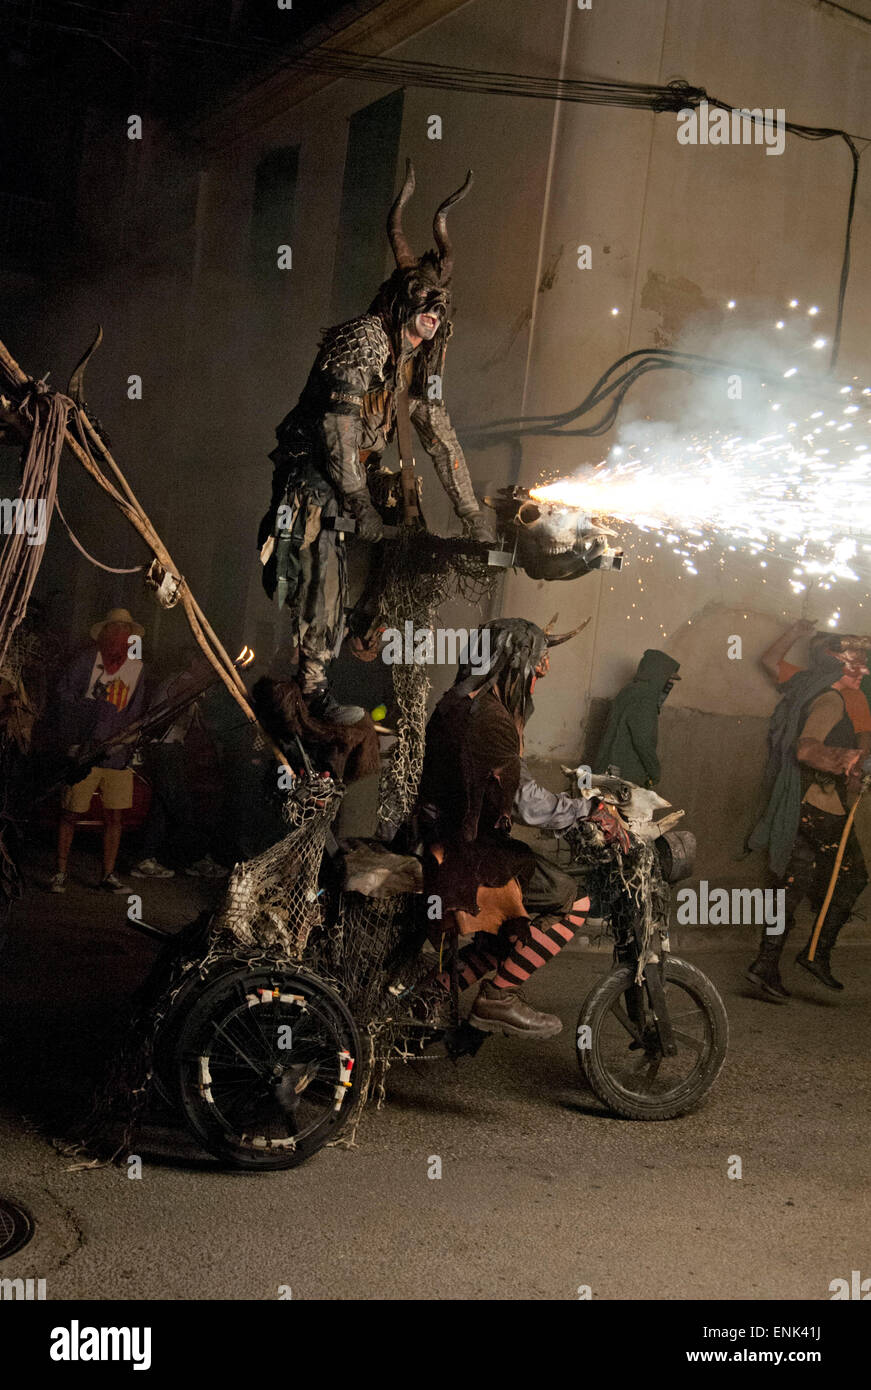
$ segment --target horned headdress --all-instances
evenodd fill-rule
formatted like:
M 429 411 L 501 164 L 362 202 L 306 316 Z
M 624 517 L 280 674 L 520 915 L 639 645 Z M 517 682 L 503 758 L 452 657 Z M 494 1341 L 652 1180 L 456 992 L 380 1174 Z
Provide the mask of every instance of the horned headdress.
M 418 258 L 413 251 L 403 226 L 403 213 L 416 188 L 413 163 L 408 158 L 404 182 L 390 209 L 387 221 L 387 232 L 397 267 L 390 278 L 382 284 L 369 310 L 381 318 L 385 328 L 397 344 L 400 330 L 420 312 L 441 310 L 442 324 L 439 332 L 423 353 L 428 370 L 438 370 L 451 329 L 449 321 L 450 294 L 449 289 L 454 263 L 453 247 L 447 229 L 447 212 L 471 189 L 473 177 L 470 169 L 463 184 L 439 205 L 433 217 L 434 250 L 428 250 Z
M 561 644 L 580 632 L 590 622 L 589 617 L 573 630 L 558 634 L 550 631 L 555 618 L 543 629 L 528 620 L 511 618 L 500 618 L 489 621 L 479 632 L 475 664 L 468 662 L 460 664 L 455 684 L 465 695 L 497 686 L 503 702 L 519 722 L 525 723 L 532 711 L 532 691 L 536 674 L 544 664 L 548 650 Z
M 388 235 L 398 270 L 402 271 L 428 264 L 436 271 L 439 286 L 449 285 L 453 268 L 453 249 L 447 230 L 447 211 L 465 196 L 473 184 L 472 170 L 468 171 L 464 183 L 439 205 L 433 220 L 433 233 L 437 250 L 428 252 L 419 258 L 412 251 L 402 225 L 404 209 L 415 190 L 415 177 L 412 161 L 407 158 L 405 181 L 390 210 L 387 223 Z

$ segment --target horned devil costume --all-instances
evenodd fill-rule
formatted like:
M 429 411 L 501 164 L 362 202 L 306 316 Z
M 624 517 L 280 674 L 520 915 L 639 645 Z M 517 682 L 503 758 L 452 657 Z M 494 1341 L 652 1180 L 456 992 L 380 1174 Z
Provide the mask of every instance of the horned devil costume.
M 380 459 L 398 424 L 401 436 L 409 416 L 467 533 L 476 539 L 492 540 L 489 525 L 474 496 L 466 462 L 440 394 L 446 346 L 452 327 L 449 316 L 453 254 L 446 223 L 447 210 L 467 194 L 473 175 L 438 207 L 432 224 L 437 249 L 415 258 L 402 229 L 402 212 L 414 189 L 414 171 L 408 160 L 405 182 L 391 209 L 387 229 L 397 268 L 380 288 L 367 313 L 327 331 L 300 399 L 278 428 L 271 504 L 259 530 L 264 588 L 296 614 L 300 644 L 299 682 L 307 696 L 326 692 L 326 668 L 342 641 L 347 595 L 347 572 L 343 537 L 334 529 L 336 516 L 348 512 L 355 520 L 358 536 L 372 542 L 382 538 L 382 520 L 370 497 L 369 480 L 379 472 Z
M 472 938 L 459 955 L 459 985 L 466 988 L 495 969 L 493 981 L 484 984 L 469 1019 L 480 1030 L 549 1037 L 561 1030 L 559 1018 L 533 1010 L 516 992 L 535 970 L 558 953 L 585 919 L 590 899 L 578 899 L 576 882 L 557 866 L 509 834 L 512 815 L 522 819 L 524 805 L 535 805 L 534 825 L 557 827 L 598 813 L 590 800 L 550 796 L 542 788 L 532 797 L 521 764 L 523 729 L 532 712 L 532 692 L 537 678 L 548 671 L 548 648 L 574 635 L 550 636 L 530 621 L 502 618 L 486 624 L 490 657 L 484 670 L 461 664 L 454 686 L 442 697 L 428 725 L 417 824 L 427 850 L 424 860 L 425 892 L 441 899 L 442 916 L 435 938 L 445 929 Z M 447 988 L 447 976 L 439 976 L 438 983 Z

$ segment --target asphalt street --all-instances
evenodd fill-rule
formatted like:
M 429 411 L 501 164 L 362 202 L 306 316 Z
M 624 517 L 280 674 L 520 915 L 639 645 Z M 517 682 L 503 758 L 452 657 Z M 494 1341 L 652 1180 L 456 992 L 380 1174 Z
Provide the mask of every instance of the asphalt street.
M 295 1171 L 254 1175 L 222 1171 L 168 1120 L 150 1124 L 138 1145 L 143 1177 L 130 1179 L 125 1168 L 74 1169 L 61 1150 L 129 1016 L 129 999 L 153 959 L 153 947 L 124 924 L 125 903 L 75 883 L 63 898 L 30 889 L 0 958 L 0 1031 L 2 1035 L 1 1192 L 25 1202 L 37 1220 L 37 1234 L 26 1250 L 2 1263 L 2 1275 L 46 1278 L 48 1299 L 276 1299 L 283 1285 L 295 1299 L 577 1299 L 586 1286 L 594 1299 L 829 1299 L 832 1279 L 871 1272 L 869 1181 L 869 1044 L 871 1040 L 871 944 L 848 928 L 836 965 L 848 988 L 838 997 L 805 980 L 787 952 L 791 1004 L 781 1008 L 756 1001 L 742 980 L 749 940 L 711 944 L 701 931 L 683 943 L 683 953 L 712 978 L 724 997 L 732 1034 L 726 1065 L 708 1103 L 690 1116 L 660 1124 L 616 1120 L 584 1089 L 574 1055 L 574 1026 L 581 1000 L 610 965 L 607 953 L 572 947 L 532 980 L 528 997 L 564 1019 L 563 1035 L 545 1044 L 492 1037 L 474 1060 L 431 1059 L 391 1068 L 386 1106 L 366 1111 L 354 1148 L 331 1147 Z M 208 888 L 179 881 L 147 898 L 165 926 L 181 926 L 208 900 Z

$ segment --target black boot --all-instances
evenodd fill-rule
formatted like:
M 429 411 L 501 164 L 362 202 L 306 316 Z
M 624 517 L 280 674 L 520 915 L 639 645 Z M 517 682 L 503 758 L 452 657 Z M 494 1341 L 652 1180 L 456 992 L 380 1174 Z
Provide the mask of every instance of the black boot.
M 780 979 L 779 962 L 788 928 L 778 936 L 772 936 L 763 930 L 758 956 L 745 972 L 745 978 L 759 990 L 763 998 L 770 1002 L 785 1004 L 791 996 Z
M 315 718 L 327 723 L 342 725 L 354 725 L 365 717 L 366 711 L 363 707 L 355 705 L 342 705 L 335 700 L 325 685 L 304 694 L 310 714 Z
M 830 957 L 841 928 L 850 917 L 850 910 L 837 910 L 830 908 L 823 923 L 813 961 L 809 960 L 810 937 L 806 946 L 796 958 L 796 962 L 808 971 L 822 984 L 835 991 L 842 991 L 845 986 L 832 975 L 830 967 Z

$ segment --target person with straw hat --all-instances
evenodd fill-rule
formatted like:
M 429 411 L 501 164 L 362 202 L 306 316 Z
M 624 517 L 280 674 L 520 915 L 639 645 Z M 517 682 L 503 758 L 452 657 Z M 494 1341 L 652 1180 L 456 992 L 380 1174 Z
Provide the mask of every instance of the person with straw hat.
M 71 662 L 60 682 L 58 693 L 61 739 L 69 756 L 77 756 L 90 747 L 96 748 L 98 760 L 83 778 L 65 789 L 58 835 L 56 872 L 49 885 L 52 892 L 63 893 L 67 885 L 67 864 L 78 818 L 88 811 L 94 792 L 100 791 L 104 818 L 102 875 L 97 887 L 104 892 L 120 893 L 128 891 L 115 871 L 122 830 L 122 813 L 131 807 L 133 798 L 133 772 L 129 764 L 132 748 L 125 745 L 101 752 L 99 747 L 142 715 L 145 707 L 145 681 L 140 642 L 145 630 L 125 608 L 113 608 L 89 630 L 92 643 Z

